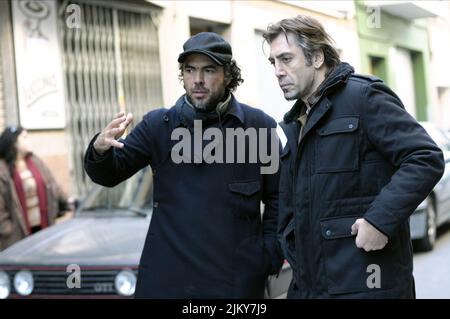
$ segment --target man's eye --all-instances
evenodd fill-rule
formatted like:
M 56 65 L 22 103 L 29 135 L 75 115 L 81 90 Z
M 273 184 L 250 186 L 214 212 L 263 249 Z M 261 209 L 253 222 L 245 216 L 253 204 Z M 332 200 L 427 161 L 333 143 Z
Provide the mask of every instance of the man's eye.
M 293 59 L 289 57 L 284 57 L 286 58 L 282 58 L 282 62 L 284 63 L 288 63 Z
M 194 72 L 192 71 L 194 70 L 190 68 L 186 68 L 185 71 L 185 72 L 190 73 Z
M 206 69 L 206 71 L 205 69 L 206 73 L 213 73 L 216 71 L 213 69 Z

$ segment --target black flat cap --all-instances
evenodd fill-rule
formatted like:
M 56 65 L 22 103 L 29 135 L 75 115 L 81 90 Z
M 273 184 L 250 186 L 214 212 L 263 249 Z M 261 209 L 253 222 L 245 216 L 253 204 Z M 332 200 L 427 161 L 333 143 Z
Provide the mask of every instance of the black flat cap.
M 202 32 L 193 36 L 184 43 L 183 47 L 184 51 L 179 55 L 178 62 L 182 63 L 186 58 L 189 54 L 198 53 L 206 55 L 219 65 L 222 65 L 231 62 L 232 58 L 232 52 L 231 45 L 226 41 L 219 35 L 215 33 L 211 32 Z

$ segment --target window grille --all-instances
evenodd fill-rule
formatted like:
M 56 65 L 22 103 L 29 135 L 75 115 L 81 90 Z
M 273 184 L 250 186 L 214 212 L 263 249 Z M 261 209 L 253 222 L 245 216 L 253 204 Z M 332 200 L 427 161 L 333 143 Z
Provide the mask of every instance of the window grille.
M 83 166 L 84 153 L 92 137 L 103 129 L 120 110 L 134 113 L 134 124 L 139 122 L 144 114 L 154 108 L 162 106 L 162 94 L 157 23 L 157 12 L 152 8 L 145 5 L 137 6 L 127 1 L 61 1 L 59 8 L 59 21 L 61 33 L 61 43 L 65 82 L 67 122 L 70 139 L 71 176 L 74 182 L 74 189 L 79 196 L 85 195 L 91 185 L 91 181 L 84 171 Z M 66 25 L 66 20 L 72 11 L 66 8 L 72 4 L 78 5 L 81 13 L 80 28 L 71 28 Z

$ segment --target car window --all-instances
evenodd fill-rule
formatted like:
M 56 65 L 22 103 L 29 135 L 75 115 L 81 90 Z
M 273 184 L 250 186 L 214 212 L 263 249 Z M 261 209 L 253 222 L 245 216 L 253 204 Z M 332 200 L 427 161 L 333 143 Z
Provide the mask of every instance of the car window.
M 80 213 L 87 212 L 110 213 L 119 213 L 126 211 L 148 213 L 151 211 L 153 204 L 153 186 L 152 171 L 150 167 L 146 167 L 127 180 L 112 188 L 104 187 L 96 185 L 87 197 L 80 208 Z
M 447 151 L 450 151 L 450 132 L 442 131 L 442 134 L 445 135 L 446 141 L 447 141 L 446 148 Z
M 421 124 L 425 129 L 430 136 L 435 142 L 442 150 L 450 151 L 450 140 L 446 133 L 437 127 L 432 125 L 428 123 L 421 123 Z
M 442 150 L 450 151 L 450 141 L 447 135 L 441 130 L 437 128 L 436 129 L 436 134 L 435 132 L 437 142 Z

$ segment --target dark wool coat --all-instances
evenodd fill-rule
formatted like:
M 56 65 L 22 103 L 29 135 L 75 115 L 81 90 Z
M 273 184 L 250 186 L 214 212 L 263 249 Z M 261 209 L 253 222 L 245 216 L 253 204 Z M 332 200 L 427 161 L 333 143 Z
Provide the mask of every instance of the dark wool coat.
M 281 268 L 282 258 L 276 235 L 277 221 L 279 172 L 265 175 L 260 174 L 261 162 L 228 164 L 224 163 L 174 163 L 171 156 L 172 147 L 178 142 L 171 139 L 172 130 L 184 126 L 175 107 L 168 109 L 160 109 L 149 112 L 123 141 L 125 145 L 123 149 L 111 149 L 99 159 L 95 157 L 92 142 L 85 156 L 85 169 L 94 182 L 108 186 L 113 186 L 128 178 L 143 167 L 150 164 L 153 170 L 154 186 L 154 205 L 152 218 L 140 262 L 137 286 L 135 296 L 141 298 L 263 298 L 265 280 L 269 274 L 275 273 Z M 233 97 L 226 113 L 220 121 L 209 121 L 210 125 L 203 124 L 203 130 L 208 127 L 216 127 L 225 132 L 226 128 L 276 128 L 276 122 L 261 111 L 240 103 Z M 261 219 L 261 203 L 265 203 L 265 210 Z M 184 97 L 176 103 L 185 103 Z M 250 145 L 246 144 L 247 152 Z M 280 152 L 279 146 L 275 151 Z

